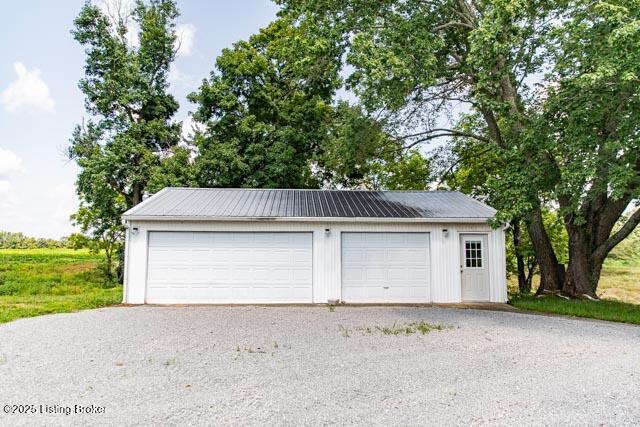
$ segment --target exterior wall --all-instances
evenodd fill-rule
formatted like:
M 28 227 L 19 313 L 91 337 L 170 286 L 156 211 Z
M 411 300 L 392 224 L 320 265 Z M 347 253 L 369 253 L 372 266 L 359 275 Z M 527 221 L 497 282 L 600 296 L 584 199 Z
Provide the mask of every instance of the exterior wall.
M 490 296 L 492 302 L 507 302 L 506 281 L 506 268 L 504 234 L 502 229 L 491 229 L 487 224 L 459 223 L 434 223 L 342 222 L 289 222 L 264 220 L 266 221 L 213 221 L 209 222 L 195 221 L 139 221 L 130 223 L 127 233 L 124 298 L 123 302 L 133 304 L 143 304 L 145 300 L 148 238 L 149 231 L 300 231 L 313 232 L 313 303 L 320 303 L 341 299 L 341 232 L 430 232 L 431 280 L 431 297 L 433 303 L 461 303 L 461 287 L 459 237 L 460 233 L 484 233 L 488 235 L 489 254 Z M 329 237 L 325 233 L 325 228 L 330 230 Z M 448 230 L 447 236 L 442 232 Z

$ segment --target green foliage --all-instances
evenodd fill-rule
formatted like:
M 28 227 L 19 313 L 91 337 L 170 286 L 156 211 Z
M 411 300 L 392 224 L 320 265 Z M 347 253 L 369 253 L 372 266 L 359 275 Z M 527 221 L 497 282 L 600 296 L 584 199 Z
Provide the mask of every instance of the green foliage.
M 175 56 L 175 20 L 179 14 L 173 0 L 138 0 L 132 10 L 117 10 L 117 16 L 105 15 L 98 7 L 87 1 L 74 22 L 73 37 L 86 48 L 85 75 L 79 85 L 85 96 L 85 107 L 91 118 L 74 130 L 69 149 L 69 157 L 76 161 L 81 170 L 76 183 L 81 207 L 73 219 L 85 233 L 90 233 L 96 241 L 97 249 L 106 250 L 110 272 L 112 255 L 121 245 L 123 233 L 120 217 L 124 211 L 140 202 L 145 191 L 156 175 L 163 172 L 161 167 L 163 160 L 171 156 L 179 140 L 180 124 L 170 121 L 178 108 L 178 102 L 168 92 L 167 78 L 170 66 Z M 140 29 L 137 35 L 129 34 L 131 24 Z M 137 36 L 137 43 L 130 42 Z
M 19 232 L 0 231 L 0 249 L 36 249 L 41 248 L 54 249 L 58 248 L 79 249 L 88 247 L 85 236 L 75 233 L 65 237 L 59 240 L 43 238 L 36 238 L 27 236 Z
M 82 309 L 99 307 L 120 303 L 122 298 L 122 288 L 107 279 L 98 267 L 102 260 L 102 256 L 85 250 L 53 249 L 39 249 L 21 250 L 12 249 L 8 250 L 0 250 L 0 323 L 23 317 L 29 317 L 43 314 L 74 311 Z
M 548 233 L 558 258 L 559 263 L 566 264 L 568 261 L 568 236 L 561 219 L 557 212 L 548 210 L 543 212 L 543 220 Z M 512 230 L 508 228 L 506 238 L 507 270 L 508 274 L 517 274 L 516 261 L 516 249 L 513 243 Z M 526 265 L 536 265 L 534 249 L 530 238 L 527 233 L 523 233 L 521 247 L 517 249 L 524 258 Z
M 369 180 L 373 189 L 388 190 L 423 190 L 427 189 L 432 177 L 432 173 L 429 162 L 418 150 L 410 150 L 406 153 L 399 152 L 397 156 L 393 157 L 389 156 L 385 159 L 374 162 L 370 167 Z
M 344 102 L 334 102 L 335 91 L 342 85 L 339 75 L 341 44 L 335 32 L 311 22 L 299 23 L 282 17 L 246 41 L 237 42 L 231 49 L 225 49 L 216 62 L 216 69 L 197 91 L 188 98 L 199 106 L 193 117 L 205 129 L 196 133 L 194 140 L 198 153 L 194 160 L 195 172 L 187 180 L 203 187 L 267 187 L 294 188 L 390 186 L 396 188 L 424 188 L 428 171 L 422 158 L 413 152 L 407 159 L 400 145 L 385 132 L 384 124 L 358 107 Z M 382 174 L 381 183 L 373 182 Z
M 446 183 L 482 198 L 500 210 L 497 218 L 505 223 L 520 217 L 533 225 L 538 256 L 545 260 L 545 269 L 555 272 L 554 258 L 544 240 L 545 230 L 539 230 L 538 213 L 543 207 L 558 209 L 573 243 L 568 279 L 575 293 L 595 292 L 599 268 L 607 253 L 640 222 L 640 213 L 633 216 L 613 236 L 609 233 L 629 204 L 640 197 L 640 84 L 640 46 L 639 4 L 632 0 L 563 2 L 512 0 L 492 0 L 468 2 L 401 0 L 374 2 L 363 0 L 280 0 L 284 7 L 282 15 L 334 30 L 341 35 L 342 54 L 351 70 L 346 80 L 369 112 L 375 112 L 389 124 L 414 131 L 402 138 L 411 145 L 449 137 L 450 149 L 441 168 Z M 446 115 L 451 127 L 439 128 L 436 117 Z M 555 273 L 546 275 L 552 283 Z
M 237 42 L 231 49 L 225 49 L 216 62 L 216 70 L 189 99 L 198 105 L 193 119 L 206 125 L 206 131 L 197 134 L 194 141 L 199 151 L 196 163 L 198 185 L 210 187 L 269 187 L 294 188 L 317 187 L 320 183 L 312 176 L 311 167 L 314 153 L 326 138 L 328 125 L 332 122 L 333 110 L 329 102 L 339 81 L 337 65 L 330 60 L 338 54 L 331 39 L 306 37 L 309 28 L 294 26 L 290 21 L 281 19 L 276 21 L 246 41 Z

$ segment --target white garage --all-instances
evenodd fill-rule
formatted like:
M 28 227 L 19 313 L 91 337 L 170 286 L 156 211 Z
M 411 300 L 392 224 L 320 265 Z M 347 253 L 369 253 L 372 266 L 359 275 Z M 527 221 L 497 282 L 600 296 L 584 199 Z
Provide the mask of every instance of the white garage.
M 459 192 L 399 191 L 292 190 L 168 188 L 147 199 L 123 215 L 127 228 L 126 241 L 124 303 L 133 304 L 222 304 L 413 303 L 503 302 L 507 300 L 504 235 L 503 228 L 492 228 L 489 223 L 496 213 L 493 209 Z

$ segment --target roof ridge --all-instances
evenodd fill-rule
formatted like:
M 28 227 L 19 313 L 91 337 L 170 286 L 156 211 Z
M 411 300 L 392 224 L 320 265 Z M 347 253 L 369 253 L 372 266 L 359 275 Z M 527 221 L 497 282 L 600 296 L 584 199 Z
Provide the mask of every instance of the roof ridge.
M 166 187 L 159 191 L 168 190 L 205 190 L 228 191 L 299 191 L 322 192 L 352 192 L 375 193 L 456 193 L 465 194 L 455 190 L 377 190 L 355 189 L 316 189 L 294 188 L 262 188 L 220 187 Z

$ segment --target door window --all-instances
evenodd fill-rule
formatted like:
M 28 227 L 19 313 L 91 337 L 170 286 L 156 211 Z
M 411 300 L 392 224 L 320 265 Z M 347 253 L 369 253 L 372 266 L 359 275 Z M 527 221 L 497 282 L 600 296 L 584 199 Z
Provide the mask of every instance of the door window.
M 465 264 L 466 268 L 482 268 L 482 240 L 466 240 L 465 243 Z

